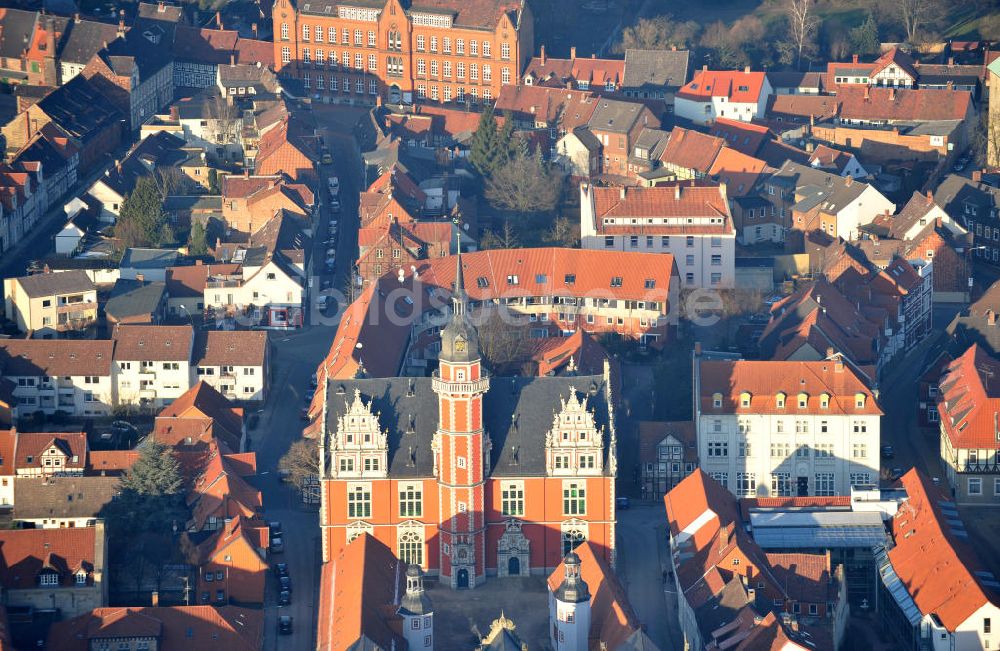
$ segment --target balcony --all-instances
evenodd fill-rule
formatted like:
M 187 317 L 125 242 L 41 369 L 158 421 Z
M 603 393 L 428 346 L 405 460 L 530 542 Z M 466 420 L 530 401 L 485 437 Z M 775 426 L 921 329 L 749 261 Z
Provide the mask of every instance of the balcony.
M 478 380 L 469 382 L 451 382 L 443 380 L 438 376 L 432 377 L 432 390 L 438 393 L 453 393 L 462 394 L 485 393 L 489 386 L 489 382 L 488 378 L 484 377 Z
M 96 317 L 97 307 L 97 303 L 80 301 L 78 302 L 68 302 L 59 304 L 56 308 L 57 314 L 70 314 L 74 313 L 87 314 L 92 314 Z

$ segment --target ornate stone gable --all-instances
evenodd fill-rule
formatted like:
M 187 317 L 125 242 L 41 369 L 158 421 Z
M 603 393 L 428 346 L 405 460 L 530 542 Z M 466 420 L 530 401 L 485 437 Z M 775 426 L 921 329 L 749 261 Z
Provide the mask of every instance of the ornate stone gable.
M 587 407 L 587 397 L 580 397 L 575 387 L 571 386 L 567 397 L 560 397 L 560 409 L 554 413 L 552 428 L 546 434 L 546 470 L 549 475 L 566 476 L 589 475 L 601 475 L 603 468 L 604 430 L 596 425 L 593 411 Z
M 347 403 L 348 407 L 344 413 L 337 417 L 337 426 L 332 438 L 331 461 L 330 475 L 334 477 L 353 478 L 379 478 L 388 476 L 388 432 L 380 429 L 379 422 L 380 413 L 372 411 L 372 403 L 365 404 L 361 397 L 360 390 L 355 387 L 353 399 Z

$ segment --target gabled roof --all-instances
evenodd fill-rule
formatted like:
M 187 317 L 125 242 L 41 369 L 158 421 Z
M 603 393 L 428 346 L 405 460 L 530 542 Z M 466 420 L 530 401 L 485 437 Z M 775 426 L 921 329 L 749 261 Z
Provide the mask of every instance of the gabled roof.
M 694 170 L 703 174 L 707 174 L 715 159 L 725 145 L 724 139 L 681 127 L 674 127 L 664 148 L 658 157 L 660 161 L 682 168 Z
M 810 156 L 809 161 L 810 165 L 824 169 L 831 169 L 841 175 L 853 157 L 853 154 L 836 149 L 825 144 L 818 144 Z
M 63 467 L 70 470 L 83 470 L 86 466 L 88 450 L 86 433 L 82 432 L 56 433 L 48 432 L 18 432 L 16 441 L 15 458 L 14 462 L 17 469 L 26 468 L 39 468 L 41 463 L 41 455 L 54 446 L 67 457 Z
M 678 88 L 687 82 L 690 52 L 686 50 L 663 49 L 659 50 L 638 49 L 628 48 L 625 53 L 624 77 L 622 85 L 626 88 L 631 89 L 647 87 L 655 87 Z
M 914 59 L 907 53 L 901 50 L 897 47 L 893 47 L 876 60 L 869 76 L 874 76 L 893 65 L 912 78 L 917 79 L 919 75 L 917 71 L 914 67 Z
M 204 529 L 211 516 L 222 520 L 240 515 L 250 518 L 257 517 L 262 509 L 262 496 L 260 491 L 250 486 L 228 459 L 217 448 L 210 451 L 208 459 L 203 471 L 195 478 L 193 486 L 187 498 L 187 503 L 192 512 L 189 528 L 196 531 Z
M 518 85 L 503 85 L 497 99 L 495 109 L 497 113 L 509 111 L 514 114 L 514 119 L 557 125 L 565 131 L 570 131 L 579 126 L 586 125 L 597 108 L 599 98 L 586 91 L 550 88 L 538 86 Z
M 774 137 L 770 130 L 766 126 L 725 118 L 718 118 L 709 128 L 710 134 L 715 137 L 722 138 L 727 146 L 749 156 L 756 156 L 763 144 Z
M 104 541 L 98 539 L 98 529 L 94 527 L 74 528 L 0 530 L 0 584 L 6 590 L 38 588 L 38 574 L 44 569 L 55 570 L 60 576 L 60 584 L 68 586 L 76 583 L 72 574 L 82 569 L 89 574 L 94 571 L 96 563 L 103 560 L 96 557 L 99 545 L 103 547 Z
M 982 607 L 991 604 L 995 608 L 1000 607 L 996 588 L 985 585 L 986 576 L 995 584 L 996 580 L 984 567 L 973 548 L 962 538 L 967 538 L 953 503 L 940 487 L 932 485 L 927 476 L 912 468 L 901 480 L 908 497 L 891 521 L 895 546 L 887 552 L 894 571 L 923 615 L 936 617 L 948 631 L 954 632 Z
M 61 477 L 44 480 L 40 479 L 27 479 L 14 481 L 14 518 L 22 520 L 32 519 L 89 518 L 101 517 L 103 509 L 120 493 L 120 478 L 116 476 L 83 476 L 81 477 Z
M 990 356 L 977 344 L 973 344 L 966 352 L 948 366 L 939 383 L 940 391 L 938 406 L 944 432 L 954 449 L 990 449 L 996 447 L 1000 438 L 1000 361 Z
M 761 179 L 768 167 L 764 161 L 724 146 L 708 171 L 708 176 L 721 183 L 725 183 L 727 188 L 727 195 L 733 197 L 741 197 L 751 194 L 756 189 L 757 181 Z
M 819 122 L 824 122 L 837 116 L 840 110 L 839 93 L 838 96 L 818 95 L 772 95 L 769 100 L 766 114 L 769 119 L 777 119 L 801 122 L 808 122 L 812 120 Z
M 23 376 L 46 377 L 70 376 L 74 377 L 85 376 L 110 377 L 114 342 L 107 340 L 84 340 L 62 339 L 51 340 L 31 339 L 27 340 L 8 339 L 0 341 L 0 372 L 9 377 Z
M 82 293 L 95 291 L 96 287 L 88 274 L 82 270 L 68 270 L 70 271 L 40 273 L 13 279 L 30 298 L 41 298 L 74 293 Z
M 113 643 L 122 638 L 157 637 L 159 651 L 258 651 L 263 643 L 264 614 L 261 610 L 228 606 L 204 606 L 145 607 L 116 607 L 98 608 L 77 617 L 54 624 L 49 633 L 49 639 L 62 641 L 64 651 L 86 651 L 101 640 Z
M 594 111 L 587 124 L 591 131 L 605 131 L 613 133 L 629 133 L 638 120 L 642 120 L 643 126 L 658 127 L 659 123 L 644 105 L 640 103 L 600 98 Z
M 193 328 L 189 325 L 180 326 L 160 325 L 132 325 L 124 324 L 116 328 L 113 337 L 115 342 L 114 359 L 122 361 L 170 361 L 189 362 L 192 348 Z
M 726 97 L 730 102 L 745 103 L 757 103 L 767 82 L 766 73 L 749 71 L 723 71 L 701 70 L 694 73 L 693 79 L 677 92 L 676 97 L 690 100 L 703 102 L 708 101 L 712 97 Z
M 64 39 L 59 57 L 62 62 L 84 65 L 107 43 L 113 42 L 117 38 L 118 25 L 106 23 L 77 18 L 68 23 L 68 36 Z
M 110 296 L 105 305 L 105 312 L 108 318 L 118 322 L 134 317 L 155 317 L 165 298 L 165 282 L 148 282 L 135 280 L 119 279 L 115 283 Z
M 191 297 L 202 297 L 209 278 L 216 275 L 230 275 L 238 272 L 240 264 L 197 264 L 188 266 L 176 267 L 169 267 L 166 272 L 166 287 L 170 298 Z
M 704 218 L 715 218 L 721 221 L 716 224 L 698 224 L 678 227 L 707 231 L 716 229 L 721 233 L 731 232 L 732 223 L 725 191 L 716 184 L 675 182 L 669 185 L 630 188 L 604 187 L 592 187 L 598 231 L 609 232 L 615 225 L 605 226 L 603 220 L 607 218 L 693 217 Z M 644 232 L 655 233 L 661 228 L 666 234 L 673 225 L 646 224 Z M 636 228 L 629 225 L 622 228 Z
M 201 366 L 264 366 L 268 343 L 267 331 L 233 331 L 210 330 L 197 333 L 192 359 L 192 363 Z
M 902 121 L 964 120 L 972 108 L 972 97 L 970 92 L 962 90 L 934 89 L 911 89 L 861 86 L 843 86 L 838 89 L 836 98 L 840 106 L 839 115 L 841 119 L 856 120 L 897 122 Z
M 198 383 L 160 411 L 157 418 L 157 430 L 162 430 L 161 423 L 172 426 L 179 426 L 176 421 L 195 420 L 201 423 L 209 421 L 216 427 L 221 427 L 228 435 L 225 442 L 230 445 L 232 451 L 238 451 L 243 429 L 243 409 L 235 406 L 224 396 L 206 382 L 200 380 Z
M 395 607 L 403 593 L 406 567 L 385 544 L 365 532 L 347 545 L 339 555 L 322 566 L 319 596 L 317 647 L 318 651 L 337 651 L 359 648 L 403 648 L 405 642 L 401 637 Z

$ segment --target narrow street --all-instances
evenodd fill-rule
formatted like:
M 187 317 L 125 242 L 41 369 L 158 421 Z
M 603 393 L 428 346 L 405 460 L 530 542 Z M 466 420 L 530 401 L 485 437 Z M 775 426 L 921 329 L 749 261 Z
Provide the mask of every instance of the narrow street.
M 280 459 L 301 434 L 303 423 L 299 413 L 312 393 L 309 379 L 328 352 L 344 305 L 339 304 L 324 313 L 317 312 L 316 301 L 325 280 L 332 280 L 332 287 L 344 292 L 350 279 L 356 254 L 359 182 L 362 172 L 353 148 L 348 126 L 329 120 L 328 107 L 316 116 L 325 126 L 319 130 L 333 153 L 334 164 L 318 166 L 320 176 L 317 188 L 317 213 L 313 223 L 314 247 L 311 258 L 306 327 L 291 333 L 272 333 L 271 340 L 274 345 L 271 392 L 257 428 L 251 434 L 258 465 L 257 486 L 263 491 L 265 516 L 270 521 L 280 521 L 284 534 L 285 552 L 269 556 L 269 564 L 287 562 L 292 583 L 291 606 L 277 606 L 276 576 L 269 576 L 265 607 L 264 650 L 308 651 L 315 648 L 319 582 L 321 567 L 320 537 L 317 506 L 304 505 L 295 489 L 279 480 L 277 470 Z M 335 270 L 330 274 L 324 270 L 330 219 L 338 220 Z M 340 213 L 331 210 L 326 178 L 336 174 L 340 180 Z M 293 635 L 279 637 L 276 632 L 278 615 L 292 615 Z

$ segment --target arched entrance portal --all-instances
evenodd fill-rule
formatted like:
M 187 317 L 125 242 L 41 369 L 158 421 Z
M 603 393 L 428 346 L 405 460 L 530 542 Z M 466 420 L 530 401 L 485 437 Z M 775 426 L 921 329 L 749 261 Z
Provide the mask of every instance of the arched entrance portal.
M 508 565 L 508 576 L 520 576 L 520 560 L 517 556 L 513 556 L 509 558 Z
M 457 573 L 457 589 L 469 589 L 469 575 L 468 570 L 464 569 L 459 569 Z

